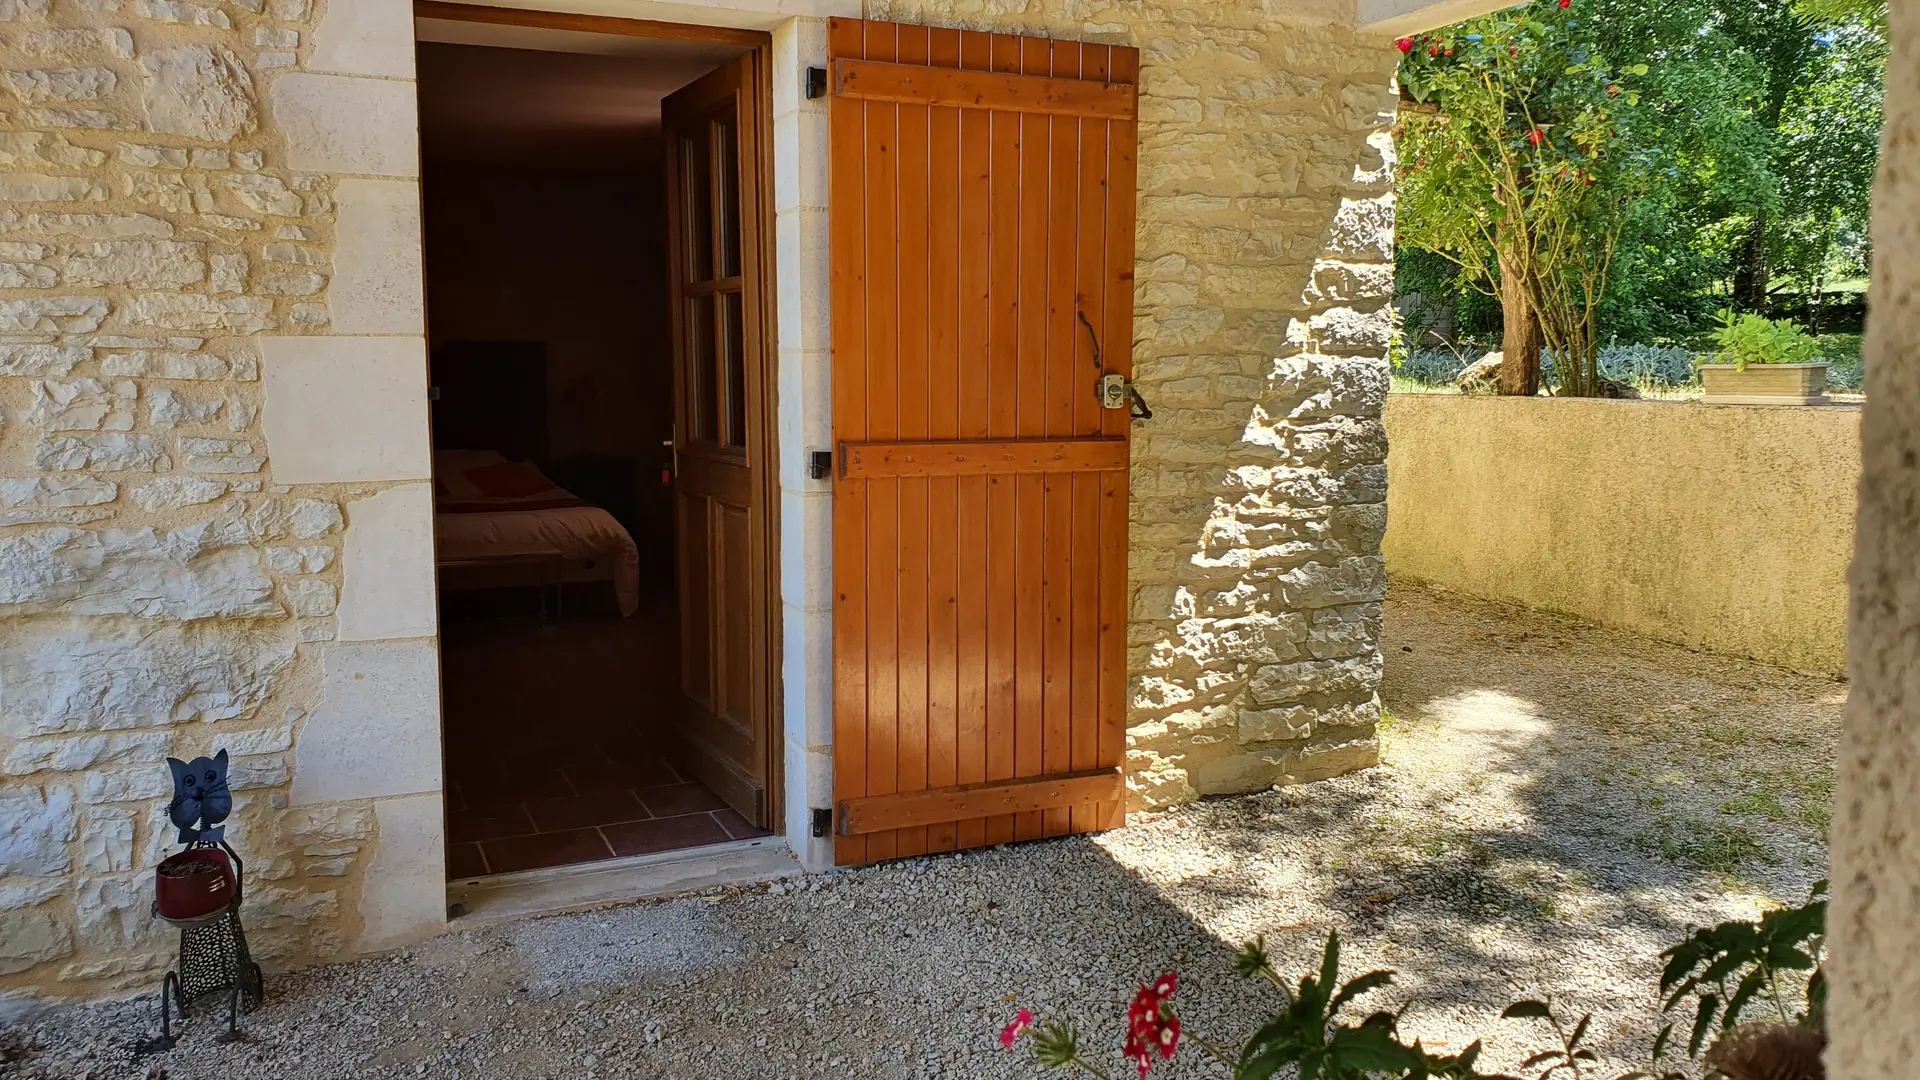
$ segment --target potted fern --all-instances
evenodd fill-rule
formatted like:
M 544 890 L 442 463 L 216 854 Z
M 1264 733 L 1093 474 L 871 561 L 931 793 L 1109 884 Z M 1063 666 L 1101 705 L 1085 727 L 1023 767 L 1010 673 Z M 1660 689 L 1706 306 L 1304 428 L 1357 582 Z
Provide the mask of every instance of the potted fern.
M 1788 319 L 1771 320 L 1752 313 L 1737 316 L 1722 310 L 1713 336 L 1718 349 L 1713 362 L 1700 365 L 1705 403 L 1763 405 L 1816 405 L 1825 403 L 1829 363 L 1820 357 L 1817 341 Z

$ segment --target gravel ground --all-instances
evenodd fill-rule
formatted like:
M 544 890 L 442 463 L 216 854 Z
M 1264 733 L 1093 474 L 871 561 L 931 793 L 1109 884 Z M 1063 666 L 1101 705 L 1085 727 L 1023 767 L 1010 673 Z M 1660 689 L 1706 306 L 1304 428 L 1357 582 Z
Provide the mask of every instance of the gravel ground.
M 269 978 L 267 1006 L 245 1021 L 245 1041 L 216 1047 L 210 1021 L 196 1019 L 172 1054 L 133 1061 L 125 1049 L 151 1025 L 150 1002 L 115 1003 L 50 1012 L 0 1038 L 33 1048 L 0 1075 L 71 1078 L 502 1078 L 1023 1077 L 1037 1073 L 1025 1053 L 1003 1053 L 992 1036 L 1019 1005 L 1079 1020 L 1085 1042 L 1116 1067 L 1121 1013 L 1134 985 L 1169 967 L 1182 972 L 1178 1001 L 1189 1030 L 1228 1043 L 1249 1032 L 1276 997 L 1227 973 L 1233 943 L 1263 933 L 1283 972 L 1305 972 L 1333 927 L 1347 940 L 1347 974 L 1391 966 L 1400 979 L 1367 1003 L 1408 1008 L 1406 1029 L 1452 1050 L 1484 1034 L 1492 1063 L 1507 1066 L 1542 1044 L 1539 1033 L 1495 1017 L 1510 999 L 1549 995 L 1572 1010 L 1595 1010 L 1598 1048 L 1623 1064 L 1655 1029 L 1655 954 L 1691 925 L 1799 900 L 1824 870 L 1832 756 L 1845 686 L 1397 583 L 1387 606 L 1386 763 L 1357 777 L 1145 815 L 1118 833 L 918 860 L 791 883 L 455 933 L 394 956 Z M 1163 1072 L 1176 1078 L 1226 1075 L 1189 1046 Z

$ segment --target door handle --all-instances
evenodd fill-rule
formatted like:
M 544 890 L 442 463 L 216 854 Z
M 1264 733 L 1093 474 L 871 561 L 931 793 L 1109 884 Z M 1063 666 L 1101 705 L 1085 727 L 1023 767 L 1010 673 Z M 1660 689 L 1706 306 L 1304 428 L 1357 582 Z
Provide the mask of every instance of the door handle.
M 661 445 L 670 449 L 670 462 L 663 474 L 663 486 L 670 486 L 674 477 L 677 477 L 678 470 L 677 451 L 677 423 L 670 429 L 673 437 L 663 441 Z
M 1132 407 L 1129 418 L 1137 420 L 1153 418 L 1153 413 L 1135 384 L 1127 382 L 1127 390 L 1132 400 Z

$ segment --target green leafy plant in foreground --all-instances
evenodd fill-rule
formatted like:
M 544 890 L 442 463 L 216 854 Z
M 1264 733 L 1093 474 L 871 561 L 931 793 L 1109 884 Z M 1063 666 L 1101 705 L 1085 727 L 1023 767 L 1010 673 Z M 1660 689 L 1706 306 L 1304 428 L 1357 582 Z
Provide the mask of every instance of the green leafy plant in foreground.
M 1668 1013 L 1692 1001 L 1694 1016 L 1685 1052 L 1717 1080 L 1821 1080 L 1820 1050 L 1824 1045 L 1825 983 L 1821 968 L 1825 937 L 1825 881 L 1803 906 L 1771 912 L 1756 921 L 1733 920 L 1695 931 L 1661 954 L 1665 964 L 1658 987 Z M 1400 1036 L 1401 1011 L 1376 1010 L 1355 1021 L 1341 1014 L 1362 997 L 1392 984 L 1394 972 L 1378 969 L 1341 982 L 1339 936 L 1330 932 L 1319 968 L 1290 984 L 1273 966 L 1262 938 L 1243 945 L 1233 959 L 1234 974 L 1268 983 L 1282 998 L 1281 1006 L 1234 1054 L 1188 1030 L 1185 1040 L 1227 1068 L 1234 1080 L 1267 1080 L 1289 1072 L 1299 1080 L 1523 1080 L 1506 1074 L 1483 1074 L 1476 1069 L 1483 1047 L 1479 1039 L 1456 1055 L 1436 1055 Z M 1505 1008 L 1503 1019 L 1538 1021 L 1552 1030 L 1555 1044 L 1530 1056 L 1520 1064 L 1532 1080 L 1599 1080 L 1598 1055 L 1584 1044 L 1593 1026 L 1590 1012 L 1569 1024 L 1547 1001 L 1521 1000 Z M 1145 1080 L 1156 1060 L 1169 1061 L 1182 1040 L 1181 1022 L 1171 1007 L 1176 977 L 1171 972 L 1140 988 L 1128 1010 L 1124 1060 Z M 1026 1008 L 999 1035 L 1008 1049 L 1026 1036 L 1041 1064 L 1113 1080 L 1085 1054 L 1072 1024 L 1040 1021 Z M 1620 1074 L 1611 1080 L 1689 1080 L 1680 1062 L 1667 1063 L 1675 1025 L 1668 1022 L 1653 1040 L 1646 1067 Z M 1756 1001 L 1773 1005 L 1772 1021 L 1741 1022 Z M 1804 974 L 1800 1006 L 1790 1005 L 1786 987 Z
M 1398 1041 L 1398 1014 L 1377 1010 L 1355 1025 L 1338 1021 L 1339 1010 L 1363 995 L 1392 983 L 1392 971 L 1372 971 L 1344 983 L 1339 982 L 1339 941 L 1337 933 L 1329 933 L 1319 974 L 1304 975 L 1292 989 L 1271 965 L 1260 939 L 1243 946 L 1235 957 L 1234 971 L 1245 978 L 1262 977 L 1281 992 L 1286 1006 L 1248 1040 L 1234 1065 L 1234 1076 L 1246 1080 L 1264 1080 L 1289 1064 L 1295 1067 L 1302 1080 L 1348 1080 L 1380 1075 L 1426 1076 L 1427 1057 L 1416 1042 L 1412 1047 Z M 1477 1044 L 1467 1052 L 1468 1064 L 1479 1053 Z
M 1756 1000 L 1772 1006 L 1778 1024 L 1825 1030 L 1826 982 L 1820 957 L 1824 954 L 1827 902 L 1824 898 L 1827 882 L 1816 883 L 1807 905 L 1770 912 L 1757 921 L 1732 920 L 1696 931 L 1660 955 L 1666 962 L 1660 982 L 1664 1010 L 1671 1011 L 1690 999 L 1694 1001 L 1694 1016 L 1687 1046 L 1689 1056 L 1697 1056 L 1717 1031 L 1723 1036 L 1735 1028 Z M 1804 972 L 1805 983 L 1799 1006 L 1790 1005 L 1780 982 Z
M 1717 315 L 1718 327 L 1712 334 L 1719 351 L 1717 362 L 1733 364 L 1739 371 L 1751 364 L 1787 364 L 1815 362 L 1821 359 L 1819 342 L 1788 319 L 1769 319 L 1750 313 L 1735 316 L 1730 310 L 1723 310 Z

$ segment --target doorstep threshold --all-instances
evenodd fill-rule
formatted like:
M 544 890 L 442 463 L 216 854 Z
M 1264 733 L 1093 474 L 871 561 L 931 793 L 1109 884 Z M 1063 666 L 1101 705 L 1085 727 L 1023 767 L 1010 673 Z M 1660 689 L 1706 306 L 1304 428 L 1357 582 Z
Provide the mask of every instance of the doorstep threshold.
M 768 836 L 705 846 L 448 882 L 449 930 L 476 928 L 530 917 L 566 913 L 700 891 L 716 887 L 748 885 L 801 874 L 803 869 L 782 837 Z

